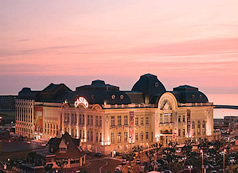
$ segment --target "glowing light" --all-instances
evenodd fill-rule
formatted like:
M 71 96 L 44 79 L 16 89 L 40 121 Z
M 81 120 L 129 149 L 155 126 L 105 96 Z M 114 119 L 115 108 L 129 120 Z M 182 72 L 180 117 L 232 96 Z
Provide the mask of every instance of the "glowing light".
M 77 107 L 79 107 L 77 106 L 81 104 L 86 108 L 88 108 L 89 103 L 87 101 L 84 97 L 80 97 L 75 101 L 74 106 Z

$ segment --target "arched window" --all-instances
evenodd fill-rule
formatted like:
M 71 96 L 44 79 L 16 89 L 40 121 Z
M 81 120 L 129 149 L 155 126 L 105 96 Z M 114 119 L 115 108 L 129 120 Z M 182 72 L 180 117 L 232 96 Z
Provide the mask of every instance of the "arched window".
M 206 133 L 206 123 L 207 122 L 203 121 L 202 126 L 203 130 L 202 128 L 202 134 L 205 135 Z
M 192 125 L 192 129 L 195 129 L 195 122 L 193 120 Z
M 197 135 L 200 135 L 200 129 L 201 125 L 200 121 L 198 121 L 197 128 Z

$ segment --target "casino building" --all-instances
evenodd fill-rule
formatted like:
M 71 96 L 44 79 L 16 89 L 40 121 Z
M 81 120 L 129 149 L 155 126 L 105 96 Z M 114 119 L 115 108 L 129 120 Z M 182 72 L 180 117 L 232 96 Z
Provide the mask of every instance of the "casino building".
M 82 148 L 107 154 L 114 150 L 120 152 L 128 151 L 134 145 L 141 145 L 147 148 L 151 143 L 159 142 L 166 146 L 169 141 L 176 141 L 181 144 L 188 139 L 196 140 L 200 138 L 207 138 L 211 140 L 219 139 L 219 135 L 213 132 L 213 103 L 209 102 L 207 97 L 195 87 L 185 85 L 173 88 L 173 91 L 166 91 L 165 87 L 157 78 L 157 76 L 150 74 L 144 74 L 134 85 L 131 91 L 121 91 L 119 87 L 108 84 L 101 80 L 92 81 L 91 85 L 78 86 L 74 92 L 64 84 L 51 84 L 41 91 L 33 91 L 29 88 L 24 88 L 20 91 L 16 100 L 16 133 L 31 138 L 48 140 L 53 137 L 60 136 L 67 131 L 72 137 L 81 139 Z

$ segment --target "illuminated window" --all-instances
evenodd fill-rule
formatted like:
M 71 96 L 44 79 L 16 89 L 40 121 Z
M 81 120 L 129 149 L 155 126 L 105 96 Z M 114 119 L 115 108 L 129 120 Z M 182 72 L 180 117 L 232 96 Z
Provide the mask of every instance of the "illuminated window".
M 91 132 L 91 142 L 93 142 L 93 132 Z
M 150 133 L 146 132 L 146 140 L 150 139 L 149 138 L 149 134 Z
M 124 142 L 127 142 L 128 138 L 128 132 L 124 132 Z
M 87 135 L 87 139 L 89 142 L 89 135 L 90 135 L 88 130 Z
M 111 143 L 114 143 L 114 133 L 112 131 L 111 136 Z
M 143 141 L 143 132 L 142 131 L 140 135 L 141 137 L 140 136 L 142 143 Z
M 123 99 L 125 97 L 122 95 L 120 95 L 120 99 Z
M 102 116 L 100 116 L 100 124 L 98 125 L 102 126 Z
M 195 129 L 195 122 L 193 120 L 192 125 L 192 129 Z
M 135 140 L 138 141 L 138 133 L 135 133 Z
M 93 125 L 93 116 L 91 114 L 91 125 Z
M 82 119 L 82 115 L 80 113 L 79 118 L 79 124 L 81 125 L 82 124 L 82 120 L 80 119 Z
M 114 99 L 115 99 L 115 95 L 112 95 L 111 98 Z
M 164 123 L 168 123 L 169 117 L 168 119 L 168 114 L 164 114 Z
M 87 125 L 91 124 L 90 123 L 90 117 L 91 116 L 87 115 Z
M 116 117 L 118 118 L 118 126 L 121 126 L 121 116 Z
M 149 117 L 146 117 L 146 125 L 149 125 Z
M 142 116 L 141 121 L 141 125 L 144 125 L 144 118 Z
M 160 114 L 160 124 L 164 123 L 163 122 L 163 116 L 164 115 Z
M 197 128 L 197 135 L 200 135 L 201 133 L 201 129 L 200 131 L 201 125 L 200 121 L 198 121 Z
M 139 126 L 138 125 L 138 117 L 136 117 L 135 120 L 135 125 Z
M 98 131 L 96 134 L 96 144 L 98 141 Z
M 124 116 L 124 125 L 128 125 L 128 116 Z
M 118 132 L 117 138 L 117 142 L 120 143 L 121 141 L 121 132 Z
M 98 126 L 98 116 L 96 116 L 96 126 Z
M 111 126 L 115 126 L 115 117 L 113 116 L 111 116 Z

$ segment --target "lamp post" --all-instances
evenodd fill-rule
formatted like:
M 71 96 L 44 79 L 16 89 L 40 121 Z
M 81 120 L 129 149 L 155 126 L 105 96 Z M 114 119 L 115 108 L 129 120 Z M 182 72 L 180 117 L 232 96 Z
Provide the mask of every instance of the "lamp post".
M 204 169 L 203 160 L 203 150 L 200 150 L 200 152 L 202 155 L 202 173 L 203 173 L 203 167 Z
M 223 173 L 225 173 L 225 159 L 226 149 L 224 149 L 223 156 Z

